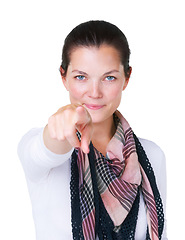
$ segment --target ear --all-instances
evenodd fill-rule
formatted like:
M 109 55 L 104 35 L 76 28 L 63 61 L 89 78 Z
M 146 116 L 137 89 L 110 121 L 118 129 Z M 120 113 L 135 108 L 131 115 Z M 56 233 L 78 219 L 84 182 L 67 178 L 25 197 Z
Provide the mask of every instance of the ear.
M 62 81 L 67 91 L 68 91 L 68 82 L 67 81 L 65 72 L 63 68 L 62 67 L 61 65 L 60 67 L 60 72 L 62 79 Z
M 129 67 L 128 75 L 125 80 L 124 86 L 123 87 L 123 92 L 125 90 L 128 84 L 132 71 L 132 67 Z

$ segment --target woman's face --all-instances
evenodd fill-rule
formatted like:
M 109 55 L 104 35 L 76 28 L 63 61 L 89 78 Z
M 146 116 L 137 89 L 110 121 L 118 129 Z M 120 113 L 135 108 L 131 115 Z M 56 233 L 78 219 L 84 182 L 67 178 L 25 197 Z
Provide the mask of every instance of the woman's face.
M 63 77 L 63 82 L 66 88 L 69 92 L 71 104 L 78 104 L 82 105 L 87 109 L 90 114 L 92 118 L 93 123 L 97 123 L 102 122 L 110 118 L 119 106 L 121 100 L 122 92 L 126 87 L 129 79 L 125 77 L 123 64 L 121 64 L 120 57 L 118 51 L 114 47 L 107 45 L 101 45 L 99 48 L 95 47 L 79 47 L 74 50 L 71 54 L 70 63 L 68 67 L 67 72 L 65 77 Z

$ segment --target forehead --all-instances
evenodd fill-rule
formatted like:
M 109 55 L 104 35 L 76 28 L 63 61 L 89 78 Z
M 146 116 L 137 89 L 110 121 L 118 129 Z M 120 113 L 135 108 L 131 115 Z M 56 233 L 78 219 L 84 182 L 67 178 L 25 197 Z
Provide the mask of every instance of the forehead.
M 88 66 L 87 65 L 92 67 L 96 65 L 97 66 L 101 66 L 105 65 L 108 67 L 114 66 L 114 67 L 122 65 L 121 62 L 120 56 L 118 50 L 112 46 L 103 44 L 98 47 L 93 46 L 89 47 L 87 47 L 81 46 L 74 48 L 70 55 L 70 64 L 69 64 L 71 67 L 75 65 L 76 66 L 84 65 Z

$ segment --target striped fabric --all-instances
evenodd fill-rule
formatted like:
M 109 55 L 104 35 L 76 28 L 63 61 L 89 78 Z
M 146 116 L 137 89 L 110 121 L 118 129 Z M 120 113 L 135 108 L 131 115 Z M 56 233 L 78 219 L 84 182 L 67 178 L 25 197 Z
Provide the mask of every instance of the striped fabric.
M 149 231 L 151 240 L 159 240 L 158 231 L 158 219 L 155 200 L 150 183 L 145 172 L 139 163 L 134 139 L 132 130 L 127 122 L 117 110 L 115 117 L 117 124 L 117 129 L 115 134 L 107 146 L 107 154 L 105 158 L 98 150 L 94 148 L 96 168 L 96 172 L 98 189 L 105 207 L 115 226 L 120 226 L 124 221 L 131 209 L 136 197 L 138 190 L 139 185 L 140 187 L 146 204 L 148 224 Z M 80 208 L 82 219 L 82 227 L 84 238 L 84 240 L 93 240 L 96 238 L 95 233 L 95 207 L 91 173 L 89 163 L 88 155 L 83 153 L 79 148 L 77 161 L 79 173 L 79 188 Z

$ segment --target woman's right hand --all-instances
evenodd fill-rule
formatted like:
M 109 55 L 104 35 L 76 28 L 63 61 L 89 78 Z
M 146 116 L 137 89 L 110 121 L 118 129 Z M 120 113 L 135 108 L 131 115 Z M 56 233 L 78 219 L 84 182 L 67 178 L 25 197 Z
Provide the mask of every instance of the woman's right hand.
M 91 116 L 88 112 L 82 105 L 77 105 L 71 104 L 61 108 L 54 114 L 50 117 L 48 121 L 48 125 L 45 127 L 43 136 L 44 138 L 44 142 L 47 148 L 52 151 L 58 154 L 63 154 L 69 151 L 73 147 L 80 147 L 84 153 L 89 153 L 89 145 L 91 140 L 93 129 Z M 77 130 L 81 133 L 81 140 L 80 142 L 76 134 Z

